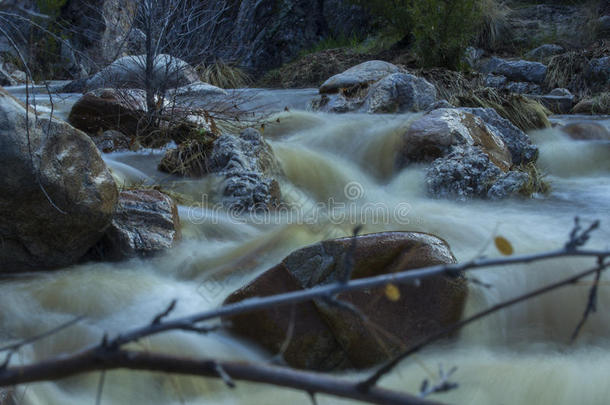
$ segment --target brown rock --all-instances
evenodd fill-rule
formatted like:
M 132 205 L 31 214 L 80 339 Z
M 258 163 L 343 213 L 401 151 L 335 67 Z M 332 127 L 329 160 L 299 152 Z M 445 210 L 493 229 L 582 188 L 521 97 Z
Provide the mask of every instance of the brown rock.
M 145 126 L 146 97 L 144 91 L 138 90 L 99 89 L 84 94 L 72 107 L 68 120 L 73 126 L 89 134 L 94 135 L 109 130 L 116 130 L 128 136 L 136 136 Z
M 2 272 L 28 271 L 62 267 L 75 263 L 100 239 L 111 220 L 118 194 L 115 182 L 91 139 L 85 134 L 62 121 L 41 114 L 37 116 L 30 112 L 29 131 L 26 131 L 26 108 L 0 88 L 0 158 L 2 162 L 0 180 L 0 241 L 0 267 Z
M 573 123 L 560 127 L 561 131 L 569 135 L 572 139 L 579 140 L 599 140 L 610 141 L 610 132 L 607 128 L 600 124 L 592 122 L 580 122 L 578 123 Z
M 296 320 L 293 338 L 284 354 L 285 360 L 294 367 L 328 370 L 339 367 L 369 367 L 382 361 L 406 346 L 460 319 L 467 293 L 466 281 L 461 277 L 438 276 L 422 280 L 419 285 L 399 285 L 400 299 L 391 302 L 384 294 L 384 287 L 339 294 L 338 299 L 357 308 L 365 318 L 358 317 L 350 310 L 332 305 L 322 299 L 295 307 L 294 314 L 291 305 L 231 318 L 230 331 L 259 343 L 275 354 L 286 340 L 291 318 Z M 280 263 L 246 286 L 230 295 L 225 302 L 237 302 L 250 297 L 271 295 L 331 283 L 341 279 L 345 273 L 346 256 L 351 250 L 352 238 L 343 238 L 323 242 L 295 251 Z M 428 234 L 401 232 L 388 232 L 357 237 L 353 258 L 352 279 L 360 278 L 439 264 L 454 263 L 455 259 L 446 243 L 437 237 Z
M 429 112 L 413 122 L 403 137 L 403 143 L 400 150 L 397 163 L 399 167 L 404 167 L 413 162 L 430 162 L 451 152 L 452 146 L 463 146 L 472 145 L 480 147 L 489 157 L 491 161 L 505 172 L 512 166 L 511 154 L 501 138 L 489 130 L 482 119 L 470 113 L 456 109 L 446 108 L 441 108 Z

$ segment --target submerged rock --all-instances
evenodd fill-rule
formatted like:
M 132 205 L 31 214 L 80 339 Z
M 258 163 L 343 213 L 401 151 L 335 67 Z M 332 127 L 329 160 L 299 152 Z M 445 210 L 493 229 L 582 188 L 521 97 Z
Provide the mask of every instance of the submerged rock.
M 568 135 L 573 139 L 578 140 L 595 140 L 610 141 L 610 131 L 604 126 L 600 124 L 592 122 L 579 122 L 577 123 L 571 123 L 560 128 L 560 130 Z
M 0 225 L 0 267 L 2 272 L 30 271 L 62 267 L 75 263 L 101 238 L 112 217 L 118 194 L 115 182 L 91 139 L 85 134 L 64 122 L 31 112 L 29 118 L 29 134 L 26 130 L 26 108 L 0 88 L 0 159 L 3 163 L 0 178 L 0 215 L 3 219 Z
M 365 368 L 382 362 L 403 348 L 459 320 L 461 316 L 467 294 L 467 284 L 463 277 L 442 275 L 424 279 L 418 284 L 398 285 L 399 296 L 394 302 L 387 298 L 383 287 L 338 294 L 337 299 L 358 309 L 370 322 L 365 321 L 351 311 L 322 300 L 275 308 L 232 317 L 224 320 L 230 331 L 259 344 L 274 354 L 283 349 L 284 360 L 293 367 L 327 371 L 342 368 Z M 249 284 L 233 293 L 225 300 L 225 304 L 237 302 L 250 298 L 300 290 L 341 280 L 348 270 L 345 266 L 354 242 L 352 238 L 342 238 L 322 242 L 293 252 L 278 265 L 268 270 Z M 389 232 L 356 237 L 353 258 L 352 279 L 441 264 L 455 263 L 455 259 L 446 242 L 430 234 L 402 232 Z M 287 339 L 292 327 L 291 339 Z
M 230 208 L 249 210 L 259 208 L 269 208 L 277 206 L 280 200 L 280 192 L 279 185 L 273 177 L 280 174 L 281 170 L 270 146 L 265 141 L 259 131 L 250 128 L 242 132 L 239 136 L 224 134 L 215 139 L 211 138 L 203 142 L 195 140 L 183 143 L 176 149 L 168 151 L 159 165 L 160 170 L 171 173 L 196 177 L 212 173 L 222 175 L 223 179 L 222 186 L 223 203 Z
M 105 260 L 120 260 L 138 256 L 145 257 L 154 255 L 171 248 L 181 238 L 179 218 L 176 205 L 172 198 L 159 191 L 153 190 L 127 190 L 120 193 L 117 207 L 110 225 L 102 238 L 90 253 L 90 258 Z
M 468 112 L 457 109 L 441 108 L 429 112 L 413 122 L 403 137 L 397 160 L 397 165 L 400 169 L 413 162 L 430 162 L 449 153 L 457 146 L 464 146 L 468 145 L 479 146 L 484 153 L 488 155 L 492 162 L 506 172 L 512 165 L 511 154 L 497 131 L 490 131 L 482 119 Z
M 493 57 L 479 65 L 479 70 L 484 73 L 491 73 L 504 76 L 513 81 L 519 81 L 532 82 L 538 84 L 543 83 L 546 75 L 547 68 L 543 63 L 520 60 L 507 60 L 495 57 Z

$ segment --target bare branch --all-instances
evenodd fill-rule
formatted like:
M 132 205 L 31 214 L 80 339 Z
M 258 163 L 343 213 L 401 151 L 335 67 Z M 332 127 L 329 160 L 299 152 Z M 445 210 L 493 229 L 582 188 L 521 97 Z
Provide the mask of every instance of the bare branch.
M 221 378 L 219 374 L 219 367 L 233 380 L 256 382 L 300 390 L 309 393 L 321 393 L 375 404 L 392 405 L 440 405 L 440 403 L 420 398 L 412 395 L 375 387 L 366 391 L 359 390 L 356 382 L 316 373 L 276 366 L 204 359 L 190 359 L 126 350 L 103 350 L 99 348 L 75 355 L 28 366 L 13 367 L 0 373 L 0 386 L 9 386 L 28 382 L 56 380 L 87 372 L 99 370 L 129 369 L 217 378 Z
M 610 262 L 601 262 L 598 266 L 562 280 L 504 302 L 495 305 L 489 308 L 437 332 L 428 337 L 424 338 L 384 364 L 372 375 L 360 383 L 360 388 L 366 391 L 375 385 L 384 376 L 393 370 L 401 361 L 424 348 L 446 336 L 465 327 L 465 326 L 490 315 L 503 309 L 566 286 L 572 285 L 583 278 L 602 271 L 610 266 Z

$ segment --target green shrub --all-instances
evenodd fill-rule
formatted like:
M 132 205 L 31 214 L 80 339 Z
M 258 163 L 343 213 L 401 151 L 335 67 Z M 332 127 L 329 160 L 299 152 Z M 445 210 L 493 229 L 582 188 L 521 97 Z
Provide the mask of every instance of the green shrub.
M 482 9 L 490 0 L 351 0 L 363 7 L 383 22 L 384 26 L 400 33 L 403 39 L 402 43 L 412 43 L 415 52 L 422 67 L 444 67 L 456 70 L 462 66 L 465 48 L 471 43 L 477 28 L 483 25 L 482 20 Z
M 444 67 L 458 71 L 462 67 L 464 52 L 473 37 L 480 18 L 479 0 L 419 0 L 412 3 L 411 12 L 414 23 L 413 31 L 415 51 L 423 67 Z

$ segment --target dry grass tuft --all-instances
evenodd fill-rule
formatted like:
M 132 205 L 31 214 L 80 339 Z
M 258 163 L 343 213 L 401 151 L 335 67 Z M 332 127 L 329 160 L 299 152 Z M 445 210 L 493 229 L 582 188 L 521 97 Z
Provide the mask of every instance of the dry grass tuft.
M 550 183 L 546 179 L 546 174 L 539 169 L 534 162 L 527 163 L 529 164 L 519 166 L 517 170 L 527 173 L 529 177 L 527 183 L 521 188 L 520 193 L 525 196 L 531 196 L 534 194 L 541 194 L 546 195 L 551 192 L 551 187 Z
M 502 116 L 524 131 L 546 128 L 550 127 L 551 125 L 547 117 L 552 113 L 537 101 L 525 97 L 521 95 L 500 92 L 495 89 L 487 88 L 483 88 L 474 91 L 468 94 L 457 96 L 458 104 L 465 107 L 474 107 L 493 108 Z
M 207 65 L 198 65 L 196 69 L 200 76 L 201 80 L 218 87 L 228 89 L 232 89 L 246 87 L 252 83 L 250 76 L 243 70 L 233 65 L 227 63 L 221 60 L 217 60 L 216 62 Z

